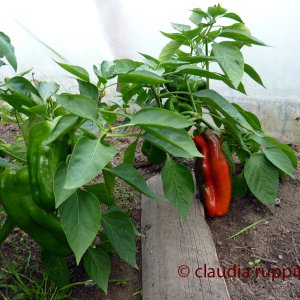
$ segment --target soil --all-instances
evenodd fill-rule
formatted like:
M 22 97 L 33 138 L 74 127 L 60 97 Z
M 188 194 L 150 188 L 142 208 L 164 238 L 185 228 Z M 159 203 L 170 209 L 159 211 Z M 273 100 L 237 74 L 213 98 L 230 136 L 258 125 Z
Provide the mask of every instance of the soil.
M 298 167 L 295 179 L 285 178 L 280 184 L 278 197 L 280 201 L 273 211 L 268 210 L 251 195 L 243 199 L 233 199 L 229 212 L 224 218 L 207 219 L 216 245 L 221 266 L 225 268 L 231 268 L 235 265 L 241 269 L 249 267 L 249 263 L 257 259 L 261 260 L 256 267 L 266 270 L 272 268 L 291 268 L 300 265 L 300 206 L 298 202 L 300 198 L 300 167 Z M 108 296 L 104 294 L 98 287 L 88 282 L 72 288 L 69 299 L 88 300 L 97 299 L 102 300 L 117 300 L 142 299 L 141 264 L 141 240 L 137 239 L 137 261 L 139 270 L 134 269 L 121 261 L 116 254 L 111 255 L 112 267 Z M 38 245 L 20 230 L 15 229 L 13 233 L 0 247 L 0 252 L 3 256 L 0 262 L 0 289 L 4 295 L 12 295 L 9 291 L 1 286 L 3 284 L 10 284 L 15 282 L 7 271 L 7 263 L 4 262 L 3 257 L 9 262 L 13 262 L 19 274 L 28 278 L 24 281 L 31 286 L 30 279 L 40 283 L 44 280 L 42 267 L 39 259 L 40 251 Z M 300 279 L 295 277 L 287 278 L 284 282 L 281 277 L 274 280 L 260 276 L 250 276 L 246 278 L 231 278 L 225 280 L 232 300 L 245 299 L 300 299 Z M 131 217 L 137 228 L 140 229 L 140 195 L 122 183 L 118 182 L 115 195 L 118 203 Z M 144 156 L 138 150 L 134 163 L 139 172 L 147 179 L 160 172 L 162 166 L 152 166 L 148 164 Z M 3 123 L 0 127 L 0 138 L 10 143 L 18 133 L 16 127 Z M 81 265 L 77 266 L 72 259 L 69 263 L 72 274 L 72 282 L 81 282 L 88 279 Z M 114 162 L 116 165 L 122 157 L 122 153 L 133 139 L 127 138 L 118 139 L 117 147 L 119 152 Z M 245 227 L 263 219 L 262 222 L 234 238 L 229 240 L 229 237 Z M 182 161 L 192 169 L 192 162 Z M 295 148 L 299 157 L 299 149 Z M 56 291 L 52 289 L 50 293 Z
M 300 265 L 300 207 L 299 203 L 300 199 L 300 180 L 299 149 L 294 147 L 298 155 L 298 167 L 294 179 L 290 178 L 285 178 L 280 184 L 278 198 L 280 202 L 276 206 L 274 211 L 269 211 L 254 198 L 250 196 L 244 199 L 233 199 L 229 213 L 223 218 L 207 220 L 211 230 L 217 249 L 218 257 L 223 268 L 230 268 L 240 266 L 240 270 L 249 266 L 249 262 L 253 262 L 257 259 L 261 260 L 249 277 L 226 279 L 227 286 L 232 299 L 257 299 L 261 300 L 286 299 L 300 299 L 300 277 L 299 268 L 293 277 L 294 268 Z M 267 269 L 281 268 L 281 273 L 289 274 L 288 268 L 292 268 L 292 276 L 283 280 L 283 276 L 279 276 L 280 271 L 276 271 L 279 277 L 272 280 L 272 270 L 267 278 Z M 266 220 L 233 239 L 228 238 L 243 228 L 256 222 L 263 219 Z

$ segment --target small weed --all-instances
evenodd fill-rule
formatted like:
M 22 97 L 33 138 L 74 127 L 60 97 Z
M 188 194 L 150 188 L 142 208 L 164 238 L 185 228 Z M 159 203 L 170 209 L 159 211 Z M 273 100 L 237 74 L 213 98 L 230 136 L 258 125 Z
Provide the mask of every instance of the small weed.
M 248 264 L 251 269 L 256 267 L 257 265 L 261 263 L 261 259 L 257 259 L 253 261 L 249 261 Z
M 16 263 L 11 263 L 0 253 L 1 260 L 4 266 L 0 270 L 0 298 L 4 300 L 11 300 L 22 299 L 37 300 L 35 299 L 44 300 L 56 300 L 71 299 L 68 294 L 68 290 L 63 288 L 59 289 L 53 284 L 46 274 L 40 270 L 36 268 L 35 272 L 30 272 L 30 274 L 35 274 L 34 279 L 31 275 L 29 276 L 24 275 L 17 269 L 21 269 L 25 266 L 16 266 Z M 29 255 L 25 262 L 28 268 L 31 256 Z

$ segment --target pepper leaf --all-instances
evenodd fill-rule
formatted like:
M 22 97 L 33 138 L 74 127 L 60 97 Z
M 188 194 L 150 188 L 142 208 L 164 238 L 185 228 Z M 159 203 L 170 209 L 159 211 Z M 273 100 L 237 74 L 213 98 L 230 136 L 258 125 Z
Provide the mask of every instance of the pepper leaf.
M 220 67 L 228 77 L 231 81 L 234 87 L 238 88 L 239 85 L 243 76 L 244 70 L 244 61 L 243 56 L 240 50 L 236 47 L 231 45 L 219 43 L 212 43 L 212 49 Z
M 84 257 L 84 266 L 86 271 L 92 280 L 103 290 L 105 294 L 107 294 L 108 284 L 108 280 L 110 275 L 111 269 L 111 264 L 109 256 L 107 252 L 102 248 L 92 248 L 90 246 Z
M 223 114 L 229 121 L 232 120 L 232 122 L 237 123 L 250 131 L 255 133 L 259 135 L 259 134 L 248 122 L 244 117 L 238 110 L 238 109 L 218 93 L 212 90 L 202 90 L 193 94 L 196 95 L 194 96 L 200 97 L 202 101 L 206 101 L 205 102 L 213 107 Z
M 56 61 L 57 64 L 70 73 L 85 81 L 89 81 L 89 75 L 87 71 L 83 68 L 79 66 L 66 64 L 64 63 L 58 62 Z
M 161 175 L 163 185 L 163 189 L 165 194 L 167 198 L 171 203 L 177 210 L 179 214 L 181 214 L 186 220 L 188 213 L 189 209 L 193 199 L 194 193 L 194 184 L 193 177 L 191 173 L 187 167 L 173 160 L 172 160 L 169 155 L 162 170 Z
M 168 82 L 167 80 L 160 76 L 155 73 L 145 70 L 139 70 L 124 74 L 120 74 L 118 77 L 118 83 L 130 83 L 149 84 L 162 84 Z
M 163 127 L 182 128 L 186 128 L 193 125 L 193 123 L 189 121 L 180 115 L 168 110 L 159 108 L 144 108 L 136 113 L 132 118 L 130 122 L 123 126 L 134 125 L 142 125 L 158 127 Z
M 291 177 L 294 178 L 294 169 L 290 160 L 288 156 L 281 150 L 277 148 L 273 147 L 274 148 L 268 148 L 264 150 L 263 151 L 267 159 L 274 165 L 279 169 Z
M 120 178 L 128 184 L 140 192 L 148 196 L 157 200 L 160 200 L 160 197 L 150 189 L 144 179 L 131 164 L 125 163 L 123 163 L 114 168 L 106 168 L 105 171 L 109 172 L 116 176 Z
M 82 257 L 97 235 L 99 229 L 101 217 L 100 204 L 96 196 L 92 193 L 81 190 L 77 190 L 77 192 L 73 194 L 65 201 L 60 205 L 59 210 L 62 225 L 66 235 L 69 244 L 75 255 L 77 264 L 79 264 Z
M 135 231 L 129 218 L 128 215 L 118 210 L 114 210 L 103 214 L 102 216 L 101 223 L 107 236 L 115 250 L 117 252 L 121 259 L 132 266 L 137 269 L 136 258 L 136 252 Z
M 0 32 L 0 58 L 6 57 L 7 61 L 8 61 L 15 71 L 17 71 L 17 62 L 16 57 L 14 52 L 14 48 L 11 44 L 10 38 L 2 32 Z
M 159 57 L 159 61 L 161 62 L 167 60 L 171 58 L 181 46 L 183 43 L 183 41 L 181 40 L 172 40 L 167 44 L 166 44 L 160 53 Z
M 53 82 L 39 82 L 38 85 L 38 89 L 39 93 L 44 101 L 45 101 L 50 97 L 56 93 L 59 89 L 60 87 L 57 83 Z
M 169 153 L 174 156 L 179 157 L 187 158 L 200 157 L 202 156 L 195 146 L 191 138 L 188 133 L 184 129 L 162 128 L 157 128 L 149 126 L 142 126 L 145 131 L 143 135 L 144 139 L 149 141 L 159 148 Z
M 99 100 L 99 91 L 97 87 L 93 84 L 92 83 L 81 80 L 78 79 L 77 82 L 78 82 L 80 94 L 83 95 L 87 96 L 97 101 Z
M 135 141 L 128 146 L 124 152 L 123 161 L 123 163 L 126 163 L 133 164 L 134 160 L 135 153 L 137 145 L 137 140 Z
M 55 207 L 57 208 L 66 200 L 77 190 L 75 189 L 68 189 L 64 188 L 66 180 L 67 172 L 67 164 L 63 161 L 57 168 L 54 175 L 53 186 L 54 195 L 55 199 Z
M 99 116 L 98 111 L 98 105 L 96 101 L 88 96 L 75 94 L 62 94 L 56 96 L 57 102 L 69 111 L 78 116 L 97 122 Z
M 76 144 L 70 159 L 65 187 L 67 189 L 71 189 L 79 187 L 87 183 L 97 176 L 101 171 L 112 159 L 116 154 L 116 150 L 114 146 L 107 144 L 103 144 L 100 139 L 91 139 L 85 136 L 80 138 Z
M 248 186 L 250 190 L 259 201 L 268 206 L 274 206 L 278 190 L 279 178 L 279 174 L 278 170 L 272 163 L 268 161 L 264 154 L 257 153 L 250 156 L 250 158 L 246 161 L 244 169 L 244 176 Z

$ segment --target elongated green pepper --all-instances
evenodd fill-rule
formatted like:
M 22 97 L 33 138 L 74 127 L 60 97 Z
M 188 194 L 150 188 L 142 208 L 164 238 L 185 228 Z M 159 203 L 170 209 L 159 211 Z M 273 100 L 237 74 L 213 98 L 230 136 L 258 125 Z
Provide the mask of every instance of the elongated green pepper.
M 39 207 L 48 211 L 53 211 L 55 208 L 55 201 L 53 189 L 53 179 L 55 171 L 59 164 L 66 158 L 68 149 L 68 136 L 66 135 L 57 139 L 50 144 L 46 144 L 52 130 L 51 123 L 47 121 L 43 121 L 33 126 L 30 131 L 29 138 L 29 143 L 27 157 L 29 171 L 30 183 L 31 186 L 33 199 Z
M 38 207 L 32 198 L 29 180 L 28 168 L 26 167 L 17 171 L 8 169 L 0 173 L 0 202 L 12 223 L 16 224 L 20 228 L 28 234 L 44 248 L 51 253 L 60 256 L 67 256 L 73 254 L 69 246 L 64 232 L 58 218 L 54 215 Z

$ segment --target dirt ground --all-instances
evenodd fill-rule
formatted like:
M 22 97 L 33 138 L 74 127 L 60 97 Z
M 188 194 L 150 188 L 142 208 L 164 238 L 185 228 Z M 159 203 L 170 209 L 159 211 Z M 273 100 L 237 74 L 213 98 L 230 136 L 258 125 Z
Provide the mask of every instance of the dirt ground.
M 220 262 L 223 267 L 228 268 L 238 264 L 241 268 L 249 267 L 248 263 L 258 258 L 262 261 L 256 266 L 266 270 L 272 268 L 291 268 L 300 265 L 300 204 L 300 168 L 299 166 L 294 179 L 286 178 L 280 183 L 279 196 L 280 202 L 272 213 L 250 195 L 244 199 L 233 199 L 229 212 L 224 218 L 207 219 L 216 245 Z M 108 295 L 106 297 L 99 288 L 89 283 L 78 285 L 72 288 L 69 299 L 88 300 L 96 299 L 103 300 L 117 300 L 142 299 L 141 266 L 141 257 L 140 240 L 137 240 L 138 253 L 137 258 L 139 270 L 134 269 L 122 262 L 116 255 L 112 255 L 112 270 Z M 300 279 L 294 277 L 288 278 L 284 281 L 280 278 L 274 279 L 251 276 L 247 278 L 226 279 L 227 284 L 230 295 L 233 300 L 244 299 L 259 299 L 263 300 L 274 299 L 300 299 Z M 0 247 L 0 253 L 9 261 L 14 263 L 20 274 L 38 281 L 43 280 L 42 269 L 39 260 L 40 250 L 36 243 L 29 238 L 21 231 L 16 229 L 13 233 Z M 140 195 L 120 182 L 119 182 L 116 189 L 116 199 L 120 206 L 129 213 L 138 229 L 140 228 Z M 135 160 L 135 166 L 146 179 L 151 177 L 160 172 L 161 166 L 152 166 L 148 164 L 143 155 L 139 152 Z M 71 259 L 70 264 L 72 282 L 81 282 L 88 279 L 85 274 L 81 265 L 77 266 Z M 17 133 L 14 127 L 6 125 L 0 125 L 0 138 L 11 142 Z M 7 274 L 7 268 L 3 261 L 0 261 L 0 275 L 6 274 L 0 277 L 0 291 L 7 292 L 1 285 L 14 282 Z M 128 137 L 119 140 L 117 145 L 119 152 L 114 163 L 117 163 L 122 157 L 122 153 L 131 141 Z M 233 239 L 228 238 L 241 229 L 262 219 L 266 220 Z M 190 161 L 185 163 L 192 169 L 194 163 Z
M 257 273 L 253 272 L 253 276 L 246 278 L 227 279 L 226 281 L 230 295 L 232 299 L 257 299 L 261 300 L 286 299 L 300 299 L 300 273 L 295 272 L 296 277 L 292 276 L 283 280 L 282 276 L 275 278 L 272 282 L 272 270 L 270 273 L 270 278 L 263 278 L 262 274 L 267 275 L 267 269 L 283 268 L 287 271 L 280 271 L 288 276 L 289 272 L 288 268 L 294 268 L 300 265 L 300 207 L 299 203 L 300 199 L 300 167 L 298 163 L 298 168 L 296 172 L 295 179 L 285 178 L 280 184 L 278 198 L 281 202 L 275 208 L 273 212 L 269 211 L 256 200 L 250 196 L 245 199 L 233 199 L 229 212 L 225 217 L 218 219 L 210 219 L 208 221 L 217 249 L 218 256 L 221 264 L 224 268 L 232 267 L 236 264 L 241 266 L 241 269 L 249 266 L 248 263 L 257 259 L 262 260 L 256 267 L 261 268 Z M 228 238 L 241 229 L 262 219 L 266 220 L 233 239 Z M 298 161 L 299 163 L 299 148 L 298 150 Z

